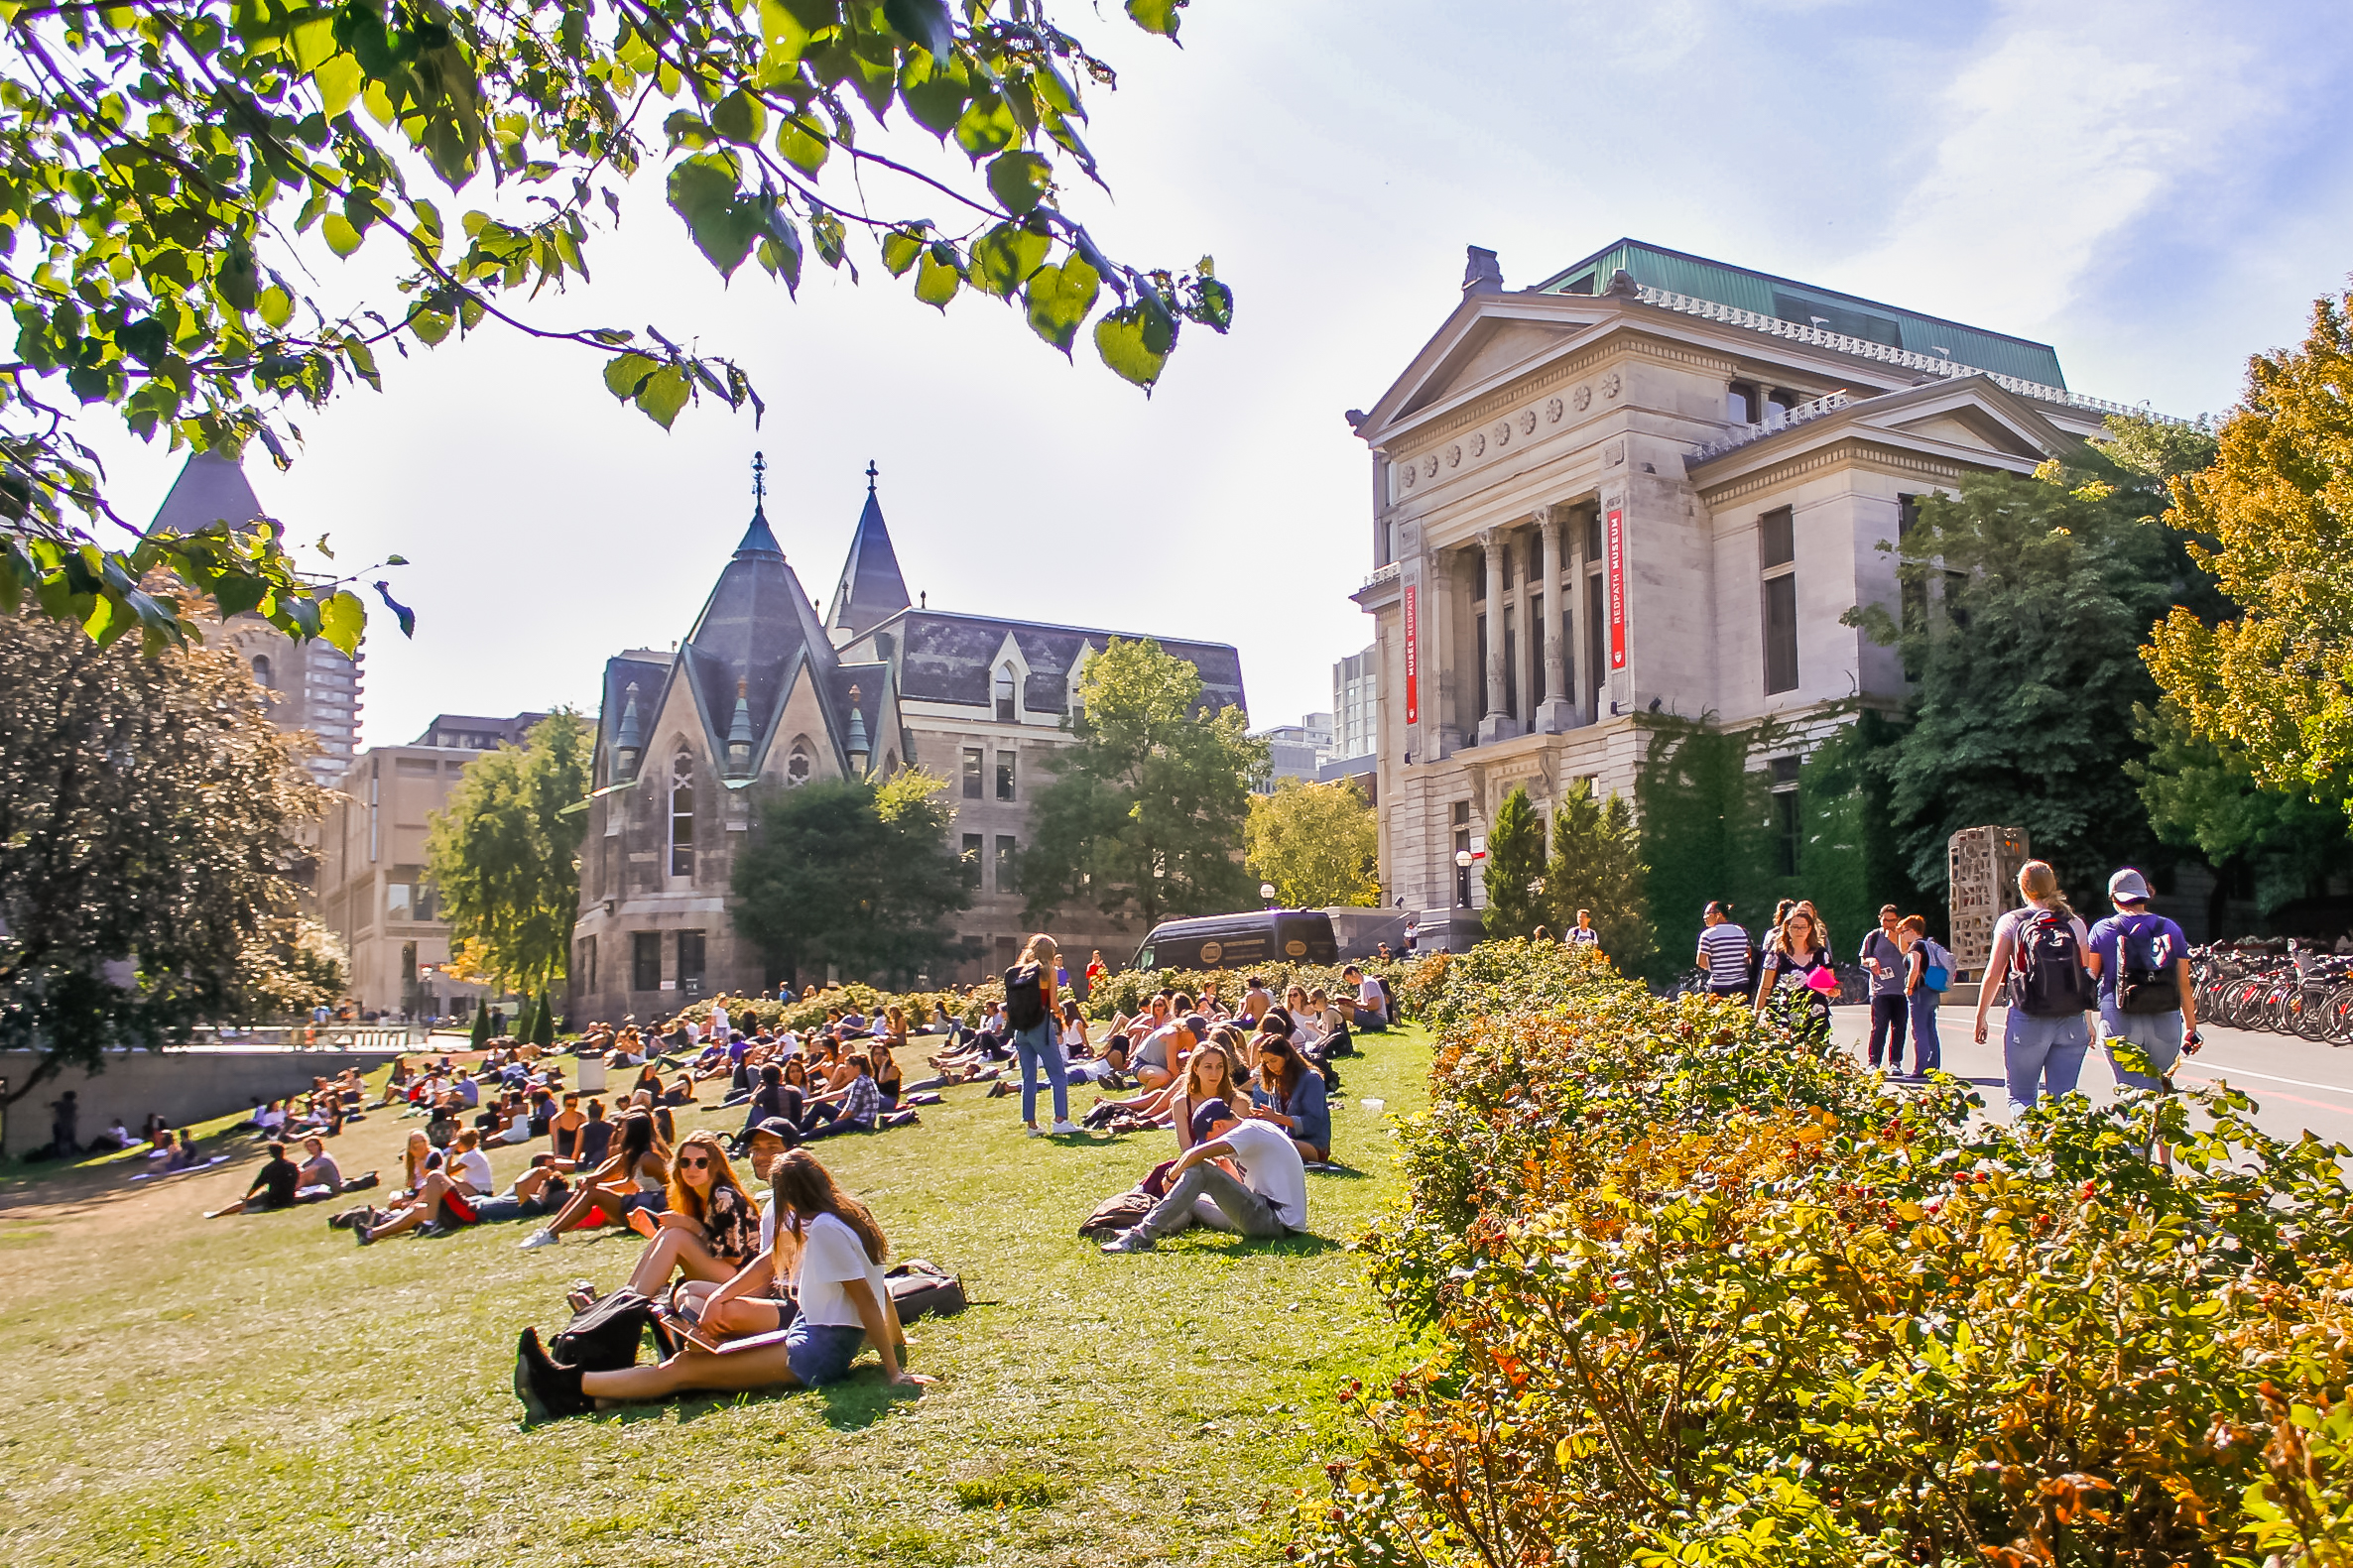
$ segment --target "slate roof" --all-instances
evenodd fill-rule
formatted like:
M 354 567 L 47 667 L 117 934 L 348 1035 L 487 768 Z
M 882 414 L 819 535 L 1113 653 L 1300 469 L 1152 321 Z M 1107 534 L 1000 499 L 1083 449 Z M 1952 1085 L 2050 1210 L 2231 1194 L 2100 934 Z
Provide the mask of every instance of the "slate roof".
M 871 481 L 870 490 L 854 534 L 845 563 L 827 612 L 825 627 L 855 637 L 913 604 Z
M 723 750 L 741 680 L 759 736 L 753 760 L 762 754 L 800 666 L 813 663 L 819 691 L 830 689 L 834 652 L 800 581 L 785 556 L 759 506 L 751 523 L 680 652 L 678 670 L 689 683 L 715 750 Z
M 1086 647 L 1101 651 L 1113 636 L 1133 642 L 1147 635 L 1033 623 L 921 609 L 904 612 L 884 626 L 900 639 L 900 677 L 902 698 L 982 707 L 989 705 L 993 662 L 1010 632 L 1029 669 L 1022 700 L 1031 712 L 1058 712 L 1066 708 L 1069 672 Z M 1228 704 L 1247 709 L 1237 650 L 1229 646 L 1156 638 L 1164 650 L 1193 663 L 1202 677 L 1204 709 L 1212 712 Z
M 233 527 L 241 527 L 265 515 L 237 460 L 208 451 L 191 453 L 158 511 L 149 531 L 187 535 L 224 521 Z

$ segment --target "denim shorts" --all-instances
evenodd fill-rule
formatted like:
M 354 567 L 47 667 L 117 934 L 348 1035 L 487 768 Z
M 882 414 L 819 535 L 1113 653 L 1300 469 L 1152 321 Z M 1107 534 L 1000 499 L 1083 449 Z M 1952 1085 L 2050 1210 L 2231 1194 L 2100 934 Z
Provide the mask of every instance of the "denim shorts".
M 805 1319 L 797 1319 L 789 1330 L 786 1342 L 790 1370 L 802 1385 L 814 1387 L 844 1378 L 865 1342 L 865 1330 L 860 1326 L 811 1324 Z

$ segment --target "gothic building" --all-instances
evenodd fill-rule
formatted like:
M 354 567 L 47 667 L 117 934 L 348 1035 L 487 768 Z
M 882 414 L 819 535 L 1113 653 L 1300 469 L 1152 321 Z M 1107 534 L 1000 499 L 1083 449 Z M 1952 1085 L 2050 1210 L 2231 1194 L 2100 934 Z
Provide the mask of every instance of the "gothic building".
M 1637 715 L 1660 711 L 1737 724 L 1773 716 L 1792 729 L 1788 755 L 1765 759 L 1776 790 L 1795 790 L 1805 744 L 1861 704 L 1897 708 L 1908 690 L 1900 659 L 1841 618 L 1853 606 L 1899 602 L 1893 542 L 1920 494 L 1953 488 L 1969 472 L 2026 473 L 2100 431 L 2105 415 L 2134 411 L 2069 392 L 2050 347 L 1626 239 L 1523 291 L 1505 291 L 1493 254 L 1474 249 L 1460 303 L 1370 411 L 1350 418 L 1371 451 L 1375 483 L 1371 571 L 1355 600 L 1377 619 L 1380 859 L 1385 901 L 1419 910 L 1429 939 L 1469 940 L 1483 894 L 1474 862 L 1496 806 L 1518 784 L 1546 811 L 1580 778 L 1631 796 L 1647 734 Z
M 787 560 L 756 492 L 754 516 L 690 631 L 675 653 L 635 650 L 611 658 L 605 669 L 569 986 L 572 1010 L 582 1018 L 652 1017 L 698 994 L 770 990 L 777 978 L 729 919 L 733 858 L 752 830 L 755 795 L 818 779 L 880 777 L 913 765 L 949 779 L 958 847 L 978 878 L 973 907 L 953 919 L 959 955 L 937 982 L 973 980 L 1012 963 L 1025 924 L 1011 875 L 1051 754 L 1071 742 L 1062 725 L 1084 663 L 1118 634 L 928 608 L 928 595 L 911 597 L 868 469 L 870 488 L 833 594 L 821 613 Z M 1124 962 L 1145 933 L 1076 906 L 1050 922 L 1065 948 L 1082 956 L 1093 946 Z M 1163 648 L 1196 664 L 1210 706 L 1244 703 L 1237 652 L 1230 647 L 1161 639 Z

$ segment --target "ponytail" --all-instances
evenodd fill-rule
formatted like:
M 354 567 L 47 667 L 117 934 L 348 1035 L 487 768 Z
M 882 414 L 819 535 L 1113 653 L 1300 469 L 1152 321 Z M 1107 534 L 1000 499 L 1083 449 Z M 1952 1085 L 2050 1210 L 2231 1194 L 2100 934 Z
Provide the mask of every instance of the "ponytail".
M 2045 861 L 2030 860 L 2022 867 L 2019 876 L 2020 892 L 2031 902 L 2070 919 L 2075 918 L 2075 913 L 2060 890 L 2054 869 Z

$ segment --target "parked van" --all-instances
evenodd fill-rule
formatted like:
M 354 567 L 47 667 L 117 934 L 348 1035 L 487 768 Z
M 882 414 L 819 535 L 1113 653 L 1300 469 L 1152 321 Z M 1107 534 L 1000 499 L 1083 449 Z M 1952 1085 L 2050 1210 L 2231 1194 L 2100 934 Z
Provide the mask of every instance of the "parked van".
M 1338 950 L 1330 917 L 1321 910 L 1267 909 L 1164 922 L 1153 928 L 1138 951 L 1135 966 L 1140 969 L 1232 969 L 1279 961 L 1327 964 L 1336 962 Z

